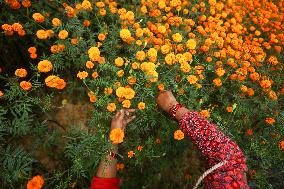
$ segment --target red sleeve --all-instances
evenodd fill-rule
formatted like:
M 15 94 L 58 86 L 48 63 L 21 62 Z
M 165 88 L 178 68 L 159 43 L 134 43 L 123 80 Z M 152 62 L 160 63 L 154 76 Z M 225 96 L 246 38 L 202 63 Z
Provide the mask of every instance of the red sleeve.
M 209 167 L 211 167 L 221 162 L 226 160 L 228 162 L 221 167 L 217 169 L 207 176 L 204 180 L 206 189 L 249 189 L 249 186 L 247 184 L 246 176 L 245 172 L 247 172 L 246 159 L 242 151 L 239 146 L 223 133 L 218 129 L 216 125 L 211 123 L 207 120 L 202 117 L 198 112 L 189 112 L 185 113 L 180 121 L 180 126 L 184 133 L 191 137 L 193 141 L 197 146 L 200 150 L 202 154 L 207 160 Z
M 92 183 L 91 185 L 91 189 L 119 189 L 119 184 L 120 180 L 117 178 L 105 178 L 93 177 Z

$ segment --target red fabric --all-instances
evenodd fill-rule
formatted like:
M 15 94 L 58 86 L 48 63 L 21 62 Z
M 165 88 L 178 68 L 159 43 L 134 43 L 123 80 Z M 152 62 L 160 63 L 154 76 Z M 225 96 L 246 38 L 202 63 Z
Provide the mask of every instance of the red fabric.
M 120 180 L 117 178 L 104 178 L 94 177 L 92 181 L 91 188 L 92 189 L 119 189 L 119 184 Z
M 244 155 L 239 146 L 223 133 L 218 129 L 216 125 L 211 123 L 196 112 L 189 112 L 185 113 L 180 121 L 180 126 L 184 133 L 191 137 L 193 141 L 197 146 L 201 152 L 203 156 L 207 159 L 208 164 L 208 168 L 213 166 L 225 160 L 229 161 L 224 165 L 217 169 L 207 176 L 204 180 L 206 189 L 249 189 L 249 186 L 247 184 L 246 176 L 245 172 L 247 171 L 246 160 Z

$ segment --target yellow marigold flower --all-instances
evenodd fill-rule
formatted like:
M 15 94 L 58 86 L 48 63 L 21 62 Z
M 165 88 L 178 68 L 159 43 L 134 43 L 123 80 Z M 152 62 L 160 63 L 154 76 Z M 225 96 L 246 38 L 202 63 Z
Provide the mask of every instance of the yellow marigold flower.
M 86 0 L 84 0 L 81 5 L 83 9 L 90 10 L 92 10 L 92 3 L 91 5 L 90 1 Z
M 142 71 L 147 72 L 155 70 L 156 66 L 154 63 L 150 62 L 143 62 L 140 66 Z
M 53 18 L 52 21 L 52 25 L 56 27 L 60 26 L 62 24 L 61 20 L 57 18 Z
M 137 150 L 140 151 L 142 151 L 143 147 L 144 146 L 139 145 L 138 147 L 137 145 Z
M 193 39 L 189 39 L 186 43 L 186 47 L 191 50 L 194 50 L 195 49 L 197 44 L 195 40 Z
M 267 124 L 272 125 L 275 123 L 275 119 L 273 118 L 266 118 L 265 121 Z
M 31 82 L 25 81 L 21 81 L 20 83 L 20 87 L 24 90 L 29 90 L 33 87 L 32 86 Z
M 187 63 L 183 63 L 185 64 L 181 64 L 180 68 L 182 72 L 186 73 L 190 72 L 191 68 L 189 64 Z
M 88 75 L 89 74 L 85 71 L 81 71 L 83 72 L 79 71 L 77 74 L 77 77 L 81 79 L 81 80 L 86 78 Z
M 136 58 L 141 61 L 143 61 L 145 59 L 146 55 L 144 51 L 138 51 L 136 54 Z
M 110 112 L 114 112 L 116 110 L 116 106 L 115 103 L 108 103 L 107 108 L 108 111 Z
M 139 107 L 137 108 L 141 110 L 145 109 L 145 103 L 143 102 L 139 102 L 137 107 Z
M 198 78 L 194 75 L 189 75 L 187 78 L 188 82 L 191 84 L 196 84 L 198 80 Z
M 51 62 L 47 60 L 43 60 L 39 62 L 37 67 L 40 73 L 41 72 L 48 72 L 52 70 L 53 66 Z
M 42 14 L 38 13 L 34 13 L 32 16 L 35 21 L 41 23 L 45 21 L 45 18 Z
M 38 175 L 36 176 L 35 176 L 30 180 L 28 181 L 27 185 L 27 189 L 41 189 L 44 184 L 44 180 L 42 176 Z
M 162 34 L 166 33 L 166 29 L 167 30 L 165 26 L 161 25 L 159 27 L 158 25 L 157 31 L 158 29 L 159 33 L 163 33 Z
M 136 84 L 137 79 L 135 79 L 137 78 L 133 76 L 129 76 L 127 79 L 129 84 L 132 85 Z
M 68 35 L 68 31 L 64 30 L 61 30 L 58 35 L 59 39 L 63 40 L 67 38 L 69 34 Z
M 125 88 L 123 96 L 127 99 L 129 99 L 129 100 L 134 98 L 135 94 L 135 91 L 131 88 Z
M 243 85 L 241 85 L 240 90 L 243 92 L 247 92 L 248 89 L 247 86 Z
M 124 75 L 124 70 L 119 70 L 117 73 L 118 78 L 119 77 L 123 77 Z
M 146 74 L 147 78 L 152 82 L 157 82 L 158 80 L 158 72 L 154 71 L 156 70 L 150 70 L 152 71 L 148 71 Z
M 98 47 L 92 47 L 88 50 L 89 58 L 93 61 L 99 61 L 100 59 L 100 51 Z
M 39 38 L 37 39 L 47 39 L 48 37 L 48 33 L 44 30 L 39 30 L 36 32 L 36 36 Z
M 174 133 L 174 139 L 176 140 L 180 140 L 184 139 L 184 133 L 180 130 L 176 130 Z
M 45 84 L 49 87 L 59 89 L 61 89 L 65 88 L 66 84 L 66 82 L 62 79 L 57 76 L 51 75 L 49 76 L 45 79 Z
M 152 58 L 155 58 L 157 57 L 157 50 L 154 48 L 150 48 L 147 52 L 148 57 L 150 58 L 154 57 Z
M 122 104 L 124 108 L 128 108 L 132 105 L 131 104 L 130 100 L 124 100 L 122 103 Z
M 121 29 L 120 32 L 120 37 L 125 40 L 130 38 L 131 36 L 131 32 L 127 29 Z
M 87 61 L 86 64 L 85 64 L 88 69 L 92 69 L 94 67 L 94 63 L 90 61 Z
M 200 114 L 205 118 L 209 118 L 210 116 L 210 112 L 207 110 L 204 110 L 200 111 Z
M 116 94 L 119 98 L 123 98 L 124 97 L 124 93 L 125 89 L 124 87 L 118 87 L 120 88 L 116 89 Z
M 176 33 L 172 35 L 173 41 L 177 43 L 181 42 L 183 38 L 182 34 L 178 33 Z
M 170 52 L 171 48 L 169 45 L 165 44 L 166 45 L 161 46 L 161 50 L 162 54 L 168 54 Z
M 175 62 L 176 61 L 174 53 L 170 53 L 166 55 L 165 60 L 166 64 L 171 65 L 173 65 Z
M 115 60 L 115 65 L 119 67 L 123 66 L 124 65 L 124 61 L 123 58 L 119 57 L 118 56 Z
M 129 151 L 128 154 L 128 158 L 132 158 L 135 154 L 134 151 Z
M 110 133 L 110 139 L 113 144 L 118 144 L 123 142 L 124 136 L 124 131 L 120 128 L 114 128 L 116 129 L 112 129 Z
M 22 78 L 25 77 L 26 77 L 27 73 L 26 69 L 20 68 L 21 69 L 17 69 L 15 72 L 15 75 Z

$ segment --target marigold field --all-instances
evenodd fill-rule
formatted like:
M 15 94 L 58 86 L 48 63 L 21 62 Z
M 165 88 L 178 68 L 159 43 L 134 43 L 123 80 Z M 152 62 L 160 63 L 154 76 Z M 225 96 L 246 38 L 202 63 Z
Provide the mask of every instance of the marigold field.
M 89 188 L 100 159 L 110 147 L 108 141 L 111 118 L 119 108 L 137 108 L 136 119 L 127 127 L 124 140 L 120 145 L 120 154 L 124 156 L 117 165 L 119 176 L 122 180 L 121 187 L 127 189 L 175 189 L 192 188 L 198 178 L 206 169 L 205 163 L 195 146 L 177 127 L 177 123 L 159 109 L 155 100 L 160 91 L 172 90 L 182 104 L 199 112 L 203 116 L 215 123 L 242 148 L 247 158 L 248 171 L 247 176 L 250 188 L 269 189 L 284 189 L 284 73 L 283 69 L 284 55 L 284 0 L 98 0 L 0 0 L 0 189 L 36 188 L 30 183 L 34 182 L 46 189 Z

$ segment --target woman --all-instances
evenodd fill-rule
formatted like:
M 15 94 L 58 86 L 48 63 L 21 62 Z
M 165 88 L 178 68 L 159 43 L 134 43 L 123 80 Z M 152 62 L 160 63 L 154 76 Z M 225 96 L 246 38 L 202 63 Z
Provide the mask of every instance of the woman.
M 208 189 L 248 189 L 245 171 L 247 171 L 246 160 L 243 153 L 236 143 L 231 140 L 220 131 L 218 129 L 216 125 L 211 123 L 202 117 L 196 112 L 191 111 L 179 104 L 171 92 L 167 91 L 158 95 L 157 101 L 158 105 L 175 119 L 179 121 L 180 129 L 186 134 L 191 137 L 193 141 L 206 159 L 208 163 L 209 167 L 213 167 L 210 174 L 203 176 L 200 181 L 204 178 L 205 188 Z M 91 189 L 119 189 L 119 180 L 116 176 L 116 159 L 114 155 L 117 151 L 117 146 L 114 145 L 114 151 L 108 154 L 106 158 L 108 160 L 101 160 L 96 177 L 93 178 Z M 122 110 L 116 114 L 112 122 L 111 129 L 116 128 L 120 128 L 124 129 L 127 124 L 135 118 L 126 116 L 135 110 Z

